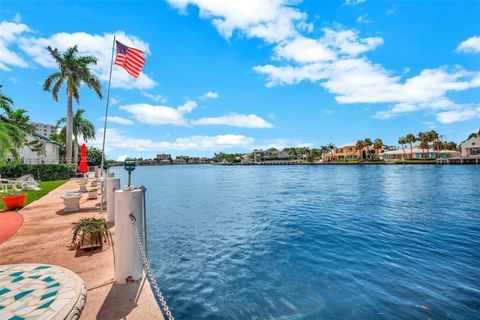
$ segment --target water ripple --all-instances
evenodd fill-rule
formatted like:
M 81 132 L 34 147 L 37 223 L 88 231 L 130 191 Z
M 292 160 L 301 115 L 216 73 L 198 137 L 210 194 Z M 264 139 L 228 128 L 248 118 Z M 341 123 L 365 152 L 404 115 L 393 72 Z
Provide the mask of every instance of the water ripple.
M 133 174 L 134 183 L 148 187 L 149 252 L 155 274 L 177 319 L 475 319 L 480 319 L 480 194 L 478 190 L 479 166 L 408 166 L 301 166 L 255 167 L 185 166 L 140 167 Z M 117 174 L 125 181 L 125 173 L 117 169 Z

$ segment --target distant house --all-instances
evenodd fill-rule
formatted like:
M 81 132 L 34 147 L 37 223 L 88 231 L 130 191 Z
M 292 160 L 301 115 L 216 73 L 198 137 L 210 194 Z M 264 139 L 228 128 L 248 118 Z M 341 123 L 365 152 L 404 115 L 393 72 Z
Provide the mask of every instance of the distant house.
M 46 136 L 34 133 L 33 135 L 30 134 L 27 136 L 28 142 L 39 141 L 40 143 L 39 150 L 35 151 L 31 150 L 29 146 L 23 146 L 20 151 L 20 159 L 22 163 L 29 164 L 59 164 L 60 160 L 59 152 L 61 144 L 51 139 Z
M 178 164 L 183 165 L 187 164 L 187 161 L 184 156 L 179 156 L 181 157 L 176 157 L 176 159 L 171 162 L 174 164 Z
M 480 128 L 479 128 L 476 134 L 469 139 L 466 140 L 461 143 L 461 153 L 463 157 L 476 156 L 480 156 Z
M 358 160 L 364 158 L 368 158 L 368 154 L 374 154 L 378 156 L 380 154 L 388 147 L 384 146 L 376 150 L 374 146 L 365 147 L 360 150 L 356 147 L 356 142 L 351 142 L 353 143 L 348 143 L 334 148 L 333 152 L 324 153 L 321 158 L 325 161 L 339 161 Z
M 253 160 L 254 162 L 267 161 L 272 161 L 287 160 L 289 159 L 289 155 L 287 151 L 281 151 L 274 149 L 270 149 L 268 150 L 257 150 L 253 152 Z
M 409 147 L 402 149 L 388 151 L 382 152 L 384 153 L 379 154 L 379 158 L 383 160 L 398 160 L 410 158 L 413 159 L 430 159 L 445 158 L 454 156 L 459 154 L 459 152 L 454 150 L 435 150 L 432 148 L 428 149 L 423 149 L 415 145 L 411 151 Z

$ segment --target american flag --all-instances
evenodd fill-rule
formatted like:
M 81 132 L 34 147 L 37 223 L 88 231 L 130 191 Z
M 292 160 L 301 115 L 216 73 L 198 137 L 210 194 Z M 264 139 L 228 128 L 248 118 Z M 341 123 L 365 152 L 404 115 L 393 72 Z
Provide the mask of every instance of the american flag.
M 123 44 L 116 40 L 117 53 L 116 57 L 115 64 L 122 67 L 133 77 L 138 78 L 140 74 L 141 70 L 145 64 L 146 59 L 142 56 L 144 52 L 138 49 L 129 47 Z

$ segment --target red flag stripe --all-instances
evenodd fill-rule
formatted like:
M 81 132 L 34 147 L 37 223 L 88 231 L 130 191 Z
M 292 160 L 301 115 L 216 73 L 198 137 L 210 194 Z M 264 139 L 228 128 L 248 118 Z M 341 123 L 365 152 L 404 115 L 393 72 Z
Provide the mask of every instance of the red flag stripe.
M 128 64 L 125 64 L 124 67 L 129 73 L 138 74 L 140 73 L 141 69 L 133 67 Z
M 141 56 L 140 56 L 127 52 L 127 58 L 130 58 L 135 60 L 142 64 L 146 63 L 145 62 L 145 59 Z
M 143 64 L 137 62 L 137 61 L 130 59 L 129 59 L 125 61 L 126 65 L 128 63 L 137 68 L 141 69 L 144 65 L 144 63 L 141 63 Z

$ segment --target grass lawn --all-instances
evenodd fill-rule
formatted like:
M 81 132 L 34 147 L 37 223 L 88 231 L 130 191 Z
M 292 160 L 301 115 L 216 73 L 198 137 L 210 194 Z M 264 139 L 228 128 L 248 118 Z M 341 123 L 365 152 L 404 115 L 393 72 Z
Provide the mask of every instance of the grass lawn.
M 54 181 L 49 181 L 41 182 L 40 181 L 39 186 L 42 190 L 34 191 L 27 191 L 27 197 L 26 204 L 32 203 L 33 202 L 41 198 L 47 194 L 54 189 L 60 186 L 66 182 L 68 180 L 56 180 Z M 0 201 L 0 211 L 6 209 L 5 205 L 4 205 L 3 201 Z

